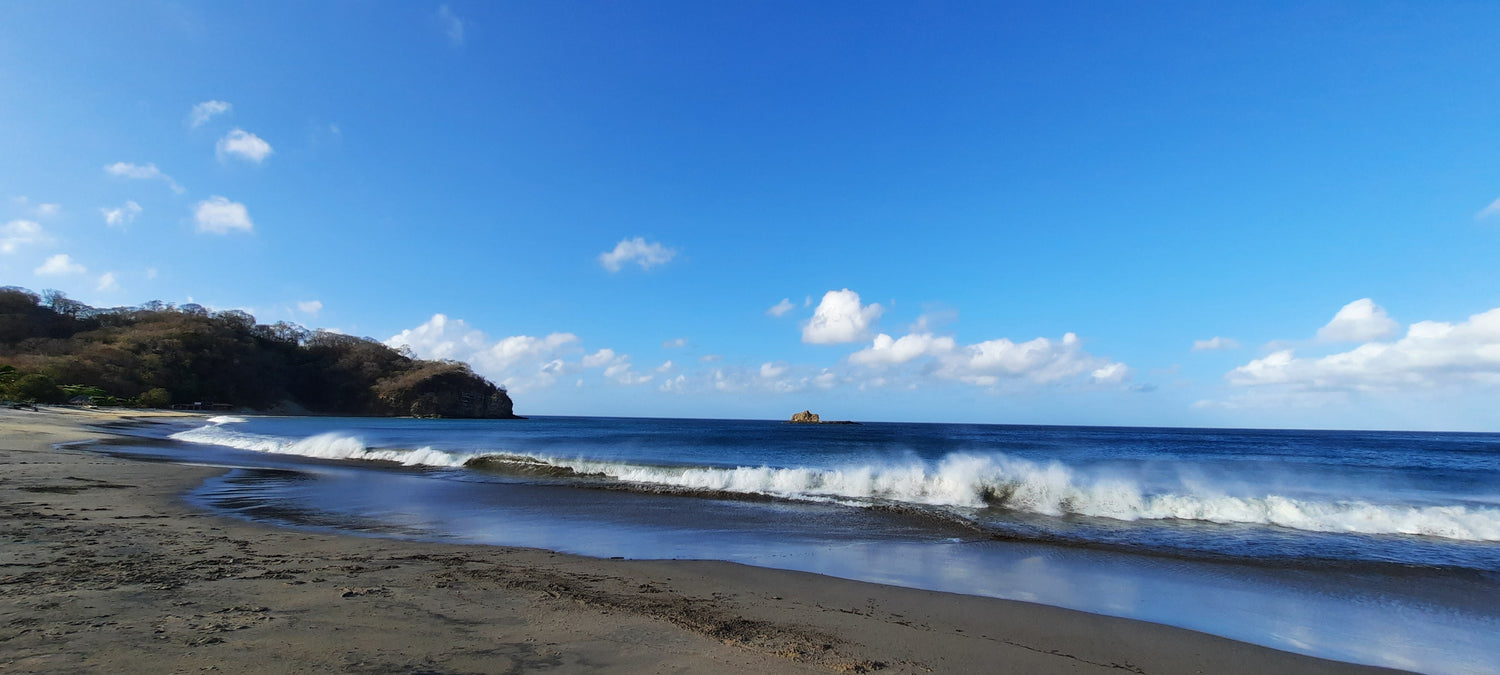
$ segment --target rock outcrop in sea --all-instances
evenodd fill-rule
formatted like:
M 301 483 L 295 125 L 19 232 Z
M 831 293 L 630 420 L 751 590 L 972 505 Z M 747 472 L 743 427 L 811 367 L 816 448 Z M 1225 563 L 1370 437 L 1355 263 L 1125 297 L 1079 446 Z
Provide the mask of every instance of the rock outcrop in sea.
M 795 424 L 812 424 L 835 425 L 855 425 L 860 423 L 851 421 L 827 421 L 821 420 L 819 415 L 808 410 L 793 414 L 788 423 Z

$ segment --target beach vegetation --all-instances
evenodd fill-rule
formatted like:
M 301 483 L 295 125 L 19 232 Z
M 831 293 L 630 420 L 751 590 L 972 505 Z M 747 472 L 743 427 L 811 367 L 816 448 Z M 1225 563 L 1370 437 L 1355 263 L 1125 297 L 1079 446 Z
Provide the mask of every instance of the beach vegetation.
M 166 408 L 170 406 L 172 402 L 171 394 L 166 389 L 159 387 L 154 387 L 140 394 L 136 399 L 137 407 L 150 408 Z
M 12 384 L 7 387 L 7 398 L 30 403 L 62 403 L 66 397 L 62 389 L 58 387 L 53 379 L 45 375 L 37 373 L 32 373 L 21 376 Z

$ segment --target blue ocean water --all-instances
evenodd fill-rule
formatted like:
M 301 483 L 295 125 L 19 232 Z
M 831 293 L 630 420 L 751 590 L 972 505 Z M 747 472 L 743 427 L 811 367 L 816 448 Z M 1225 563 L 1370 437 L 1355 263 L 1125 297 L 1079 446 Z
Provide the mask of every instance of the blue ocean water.
M 945 591 L 1027 600 L 1177 625 L 1315 655 L 1435 672 L 1495 672 L 1500 646 L 1500 434 L 1169 429 L 923 424 L 792 425 L 769 421 L 573 418 L 494 421 L 248 417 L 221 417 L 163 434 L 171 441 L 129 448 L 135 454 L 238 467 L 192 495 L 203 506 L 265 521 L 393 536 L 541 547 L 603 557 L 720 559 Z

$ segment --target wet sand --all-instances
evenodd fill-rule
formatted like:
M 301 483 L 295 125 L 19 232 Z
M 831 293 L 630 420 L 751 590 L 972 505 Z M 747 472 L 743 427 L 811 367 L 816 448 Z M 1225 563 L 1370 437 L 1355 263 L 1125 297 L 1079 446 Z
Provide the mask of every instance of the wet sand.
M 198 512 L 179 497 L 222 469 L 121 460 L 58 444 L 110 436 L 103 424 L 150 421 L 157 413 L 43 407 L 40 412 L 0 410 L 0 672 L 378 672 L 497 673 L 545 670 L 659 673 L 739 672 L 1292 673 L 1388 672 L 1274 650 L 1182 629 L 1020 602 L 916 590 L 717 562 L 600 560 L 531 549 L 422 543 L 274 528 Z

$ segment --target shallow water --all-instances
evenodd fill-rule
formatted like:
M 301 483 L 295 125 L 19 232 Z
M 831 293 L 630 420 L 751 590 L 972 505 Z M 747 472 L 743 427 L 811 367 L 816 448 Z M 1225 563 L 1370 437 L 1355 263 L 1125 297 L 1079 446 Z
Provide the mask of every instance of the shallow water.
M 1031 601 L 1176 625 L 1313 655 L 1434 672 L 1494 672 L 1500 637 L 1500 435 L 923 425 L 797 426 L 771 422 L 574 418 L 486 421 L 225 417 L 194 429 L 172 430 L 172 439 L 121 449 L 129 453 L 243 468 L 207 482 L 190 497 L 204 507 L 280 524 L 352 530 L 374 535 L 539 547 L 600 557 L 719 559 L 906 586 Z

